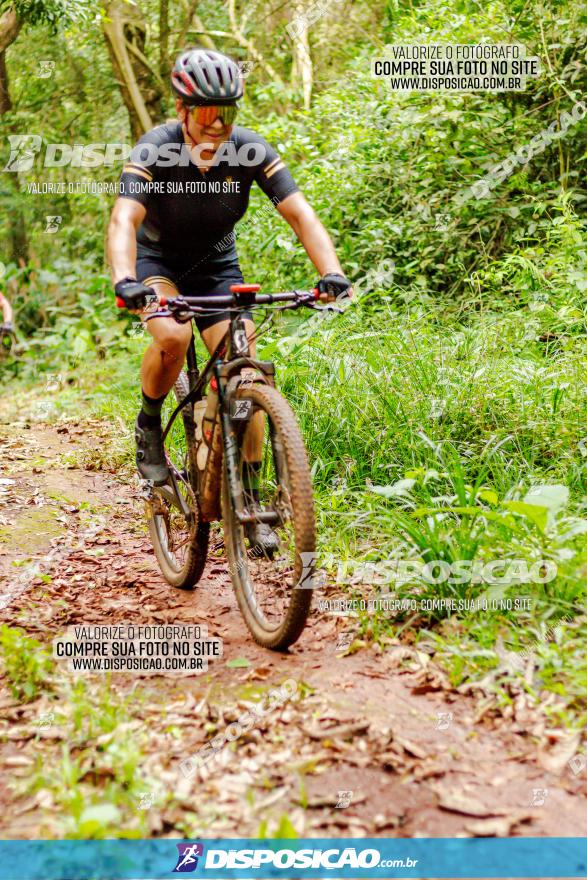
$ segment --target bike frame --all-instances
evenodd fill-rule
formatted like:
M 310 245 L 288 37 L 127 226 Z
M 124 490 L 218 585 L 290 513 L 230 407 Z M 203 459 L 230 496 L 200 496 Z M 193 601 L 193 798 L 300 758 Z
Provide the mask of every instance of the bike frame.
M 163 433 L 164 442 L 178 415 L 188 404 L 202 400 L 203 390 L 214 374 L 218 390 L 218 405 L 229 488 L 236 516 L 240 523 L 262 521 L 274 524 L 278 519 L 277 513 L 271 511 L 261 512 L 254 516 L 246 510 L 238 474 L 237 446 L 234 441 L 229 412 L 230 399 L 236 388 L 227 393 L 226 385 L 232 376 L 238 374 L 244 366 L 260 372 L 265 376 L 270 377 L 274 376 L 274 366 L 272 362 L 258 360 L 250 357 L 250 350 L 242 311 L 247 307 L 243 305 L 237 309 L 230 309 L 235 313 L 231 316 L 229 328 L 209 359 L 201 375 L 198 368 L 194 337 L 191 338 L 186 358 L 190 390 L 184 399 L 178 404 L 168 420 Z M 170 468 L 170 475 L 174 499 L 186 517 L 191 515 L 188 507 L 179 491 L 175 474 Z M 227 361 L 221 360 L 228 353 Z

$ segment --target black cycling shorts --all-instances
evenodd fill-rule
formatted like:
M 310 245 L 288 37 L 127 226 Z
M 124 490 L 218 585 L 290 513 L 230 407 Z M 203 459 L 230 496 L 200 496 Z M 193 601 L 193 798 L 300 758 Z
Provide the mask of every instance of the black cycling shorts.
M 188 296 L 204 296 L 210 298 L 210 305 L 212 310 L 214 297 L 230 295 L 230 284 L 243 283 L 243 277 L 239 267 L 235 264 L 217 269 L 214 274 L 202 274 L 200 267 L 197 272 L 189 267 L 173 266 L 160 258 L 149 256 L 139 256 L 136 263 L 137 280 L 149 286 L 157 281 L 170 281 L 181 295 Z M 231 313 L 222 307 L 207 314 L 202 313 L 194 319 L 200 333 L 215 324 L 230 319 Z M 243 317 L 252 320 L 252 313 L 246 310 L 242 312 Z

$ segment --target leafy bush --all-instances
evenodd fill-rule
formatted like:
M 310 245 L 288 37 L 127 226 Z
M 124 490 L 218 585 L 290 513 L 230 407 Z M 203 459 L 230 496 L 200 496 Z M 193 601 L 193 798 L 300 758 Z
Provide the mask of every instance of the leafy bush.
M 53 663 L 43 646 L 37 641 L 26 635 L 22 630 L 4 625 L 0 628 L 0 646 L 2 653 L 4 672 L 8 679 L 11 690 L 15 698 L 30 701 L 36 698 L 40 691 L 50 686 Z

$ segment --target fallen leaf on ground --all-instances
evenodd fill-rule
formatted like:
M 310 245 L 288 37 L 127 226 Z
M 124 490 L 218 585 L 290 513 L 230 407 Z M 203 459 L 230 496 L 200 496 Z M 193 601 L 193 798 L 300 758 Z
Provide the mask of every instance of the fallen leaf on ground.
M 333 727 L 325 728 L 321 730 L 302 727 L 302 731 L 309 737 L 315 740 L 332 739 L 333 737 L 342 738 L 352 737 L 361 733 L 367 732 L 370 726 L 369 722 L 351 722 L 337 725 Z
M 538 753 L 538 763 L 545 769 L 553 773 L 560 773 L 577 752 L 581 741 L 581 732 L 576 732 L 568 736 L 564 735 L 553 748 L 547 751 L 542 748 Z
M 469 823 L 465 825 L 465 830 L 473 835 L 477 837 L 509 837 L 514 827 L 522 823 L 528 822 L 532 821 L 533 814 L 525 812 L 520 812 L 506 816 L 491 818 Z
M 456 791 L 437 791 L 439 798 L 439 807 L 445 810 L 462 814 L 483 818 L 488 817 L 507 816 L 513 812 L 507 808 L 493 807 L 486 806 L 470 797 Z
M 417 758 L 424 759 L 429 756 L 427 752 L 416 744 L 406 738 L 395 736 L 395 743 L 399 745 L 409 754 Z

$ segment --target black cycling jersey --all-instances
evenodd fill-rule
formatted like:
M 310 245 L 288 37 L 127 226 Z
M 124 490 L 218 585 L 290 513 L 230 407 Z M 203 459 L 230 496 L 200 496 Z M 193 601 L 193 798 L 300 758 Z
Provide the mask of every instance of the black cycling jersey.
M 276 205 L 298 189 L 289 171 L 278 154 L 262 137 L 246 128 L 235 126 L 228 141 L 220 144 L 211 167 L 203 174 L 192 160 L 184 141 L 181 122 L 159 125 L 140 139 L 123 170 L 120 183 L 120 197 L 135 199 L 146 207 L 147 213 L 143 223 L 137 232 L 138 258 L 162 259 L 166 263 L 180 267 L 197 267 L 203 274 L 231 266 L 238 266 L 233 230 L 236 223 L 245 213 L 253 180 Z

